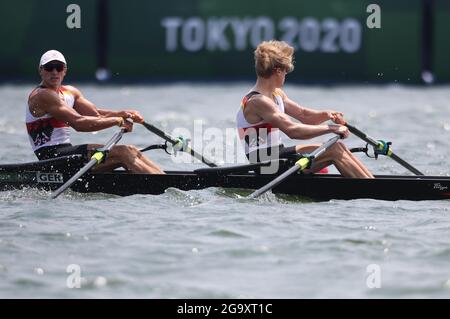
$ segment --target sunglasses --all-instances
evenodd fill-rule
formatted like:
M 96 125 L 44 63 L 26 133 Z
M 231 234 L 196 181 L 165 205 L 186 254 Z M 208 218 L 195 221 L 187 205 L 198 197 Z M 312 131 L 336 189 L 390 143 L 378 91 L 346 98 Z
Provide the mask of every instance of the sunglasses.
M 64 70 L 65 65 L 61 63 L 48 63 L 42 66 L 45 71 L 50 72 L 56 69 L 57 72 L 60 72 Z

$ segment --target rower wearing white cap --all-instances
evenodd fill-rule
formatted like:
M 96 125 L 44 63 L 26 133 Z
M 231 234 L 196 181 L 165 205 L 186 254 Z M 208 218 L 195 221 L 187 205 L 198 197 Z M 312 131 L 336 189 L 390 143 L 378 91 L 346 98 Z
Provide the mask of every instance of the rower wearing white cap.
M 83 96 L 79 90 L 72 86 L 62 85 L 63 80 L 67 72 L 67 63 L 65 57 L 59 51 L 49 50 L 42 55 L 39 65 L 39 73 L 42 80 L 39 86 L 30 93 L 26 110 L 26 124 L 30 142 L 34 152 L 40 160 L 68 155 L 79 154 L 88 159 L 94 150 L 102 146 L 97 144 L 72 145 L 70 141 L 70 126 L 77 131 L 88 132 L 98 131 L 115 126 L 123 127 L 131 132 L 133 123 L 125 119 L 130 119 L 138 123 L 143 123 L 144 119 L 137 111 L 131 110 L 114 111 L 98 108 Z M 110 151 L 107 160 L 96 168 L 97 171 L 106 171 L 121 167 L 133 173 L 150 173 L 165 174 L 160 168 L 140 152 L 136 147 L 129 145 L 116 145 Z

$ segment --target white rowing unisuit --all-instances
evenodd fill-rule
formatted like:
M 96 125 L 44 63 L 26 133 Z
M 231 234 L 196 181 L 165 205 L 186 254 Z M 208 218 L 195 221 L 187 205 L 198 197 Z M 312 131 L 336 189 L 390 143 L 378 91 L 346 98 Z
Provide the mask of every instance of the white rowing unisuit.
M 70 129 L 67 123 L 56 119 L 48 114 L 40 117 L 34 117 L 31 113 L 27 102 L 25 120 L 30 143 L 33 151 L 35 151 L 43 147 L 56 145 L 70 143 Z M 60 98 L 64 100 L 69 107 L 73 108 L 75 100 L 74 94 L 67 88 L 62 85 L 59 91 Z M 39 86 L 30 93 L 30 96 L 36 90 L 44 88 L 43 86 Z
M 257 150 L 281 145 L 281 140 L 278 128 L 274 128 L 271 124 L 263 120 L 257 123 L 252 124 L 245 119 L 244 112 L 247 103 L 251 97 L 261 93 L 254 91 L 252 91 L 243 98 L 241 104 L 236 116 L 236 120 L 239 137 L 244 148 L 245 154 L 248 154 Z M 284 113 L 285 112 L 284 103 L 282 97 L 274 92 L 273 94 L 274 100 L 280 111 Z

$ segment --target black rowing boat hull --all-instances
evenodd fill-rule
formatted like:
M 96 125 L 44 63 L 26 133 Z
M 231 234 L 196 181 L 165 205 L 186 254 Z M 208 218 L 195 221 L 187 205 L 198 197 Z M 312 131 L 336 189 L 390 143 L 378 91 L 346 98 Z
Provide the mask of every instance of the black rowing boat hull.
M 426 176 L 378 176 L 374 179 L 360 179 L 344 178 L 338 175 L 327 174 L 325 175 L 294 175 L 273 189 L 274 193 L 294 195 L 317 200 L 370 198 L 384 200 L 435 200 L 450 199 L 450 177 Z M 261 187 L 274 179 L 277 175 L 259 175 L 252 173 L 219 174 L 188 171 L 169 172 L 165 175 L 133 174 L 118 171 L 110 173 L 87 173 L 70 188 L 76 192 L 89 193 L 94 193 L 98 192 L 125 196 L 137 194 L 162 194 L 169 188 L 176 188 L 182 190 L 202 189 L 212 187 L 232 188 L 253 190 Z M 13 165 L 0 165 L 0 190 L 18 189 L 29 187 L 50 190 L 54 190 L 58 188 L 72 176 L 80 167 L 79 159 L 70 157 L 54 160 Z
M 450 179 L 439 177 L 425 177 L 419 178 L 407 176 L 377 176 L 375 180 L 343 178 L 338 175 L 295 175 L 271 190 L 275 193 L 299 196 L 317 200 L 368 198 L 386 200 L 427 200 L 450 199 Z M 190 172 L 168 172 L 168 175 L 124 174 L 95 174 L 87 175 L 83 180 L 72 187 L 73 190 L 80 192 L 98 192 L 114 194 L 125 196 L 136 194 L 162 194 L 169 188 L 176 188 L 182 190 L 204 189 L 210 187 L 216 187 L 254 190 L 263 186 L 272 180 L 275 176 L 269 175 L 239 174 L 232 174 L 225 176 L 203 175 Z

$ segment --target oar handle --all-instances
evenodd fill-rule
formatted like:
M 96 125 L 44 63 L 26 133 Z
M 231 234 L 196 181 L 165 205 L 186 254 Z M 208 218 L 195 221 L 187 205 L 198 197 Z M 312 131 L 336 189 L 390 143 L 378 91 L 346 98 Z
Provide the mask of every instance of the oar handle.
M 347 123 L 345 124 L 351 133 L 352 133 L 371 145 L 377 149 L 380 143 L 380 142 L 369 136 L 355 127 Z M 398 163 L 415 174 L 418 175 L 425 175 L 410 164 L 405 161 L 391 151 L 387 154 L 386 155 L 390 157 Z
M 151 124 L 143 121 L 142 125 L 150 131 L 167 141 L 174 145 L 180 143 L 179 139 L 177 139 L 171 136 L 158 128 Z M 195 158 L 201 161 L 205 164 L 211 167 L 217 167 L 217 166 L 214 162 L 207 159 L 201 154 L 200 154 L 188 146 L 184 151 L 188 153 Z

